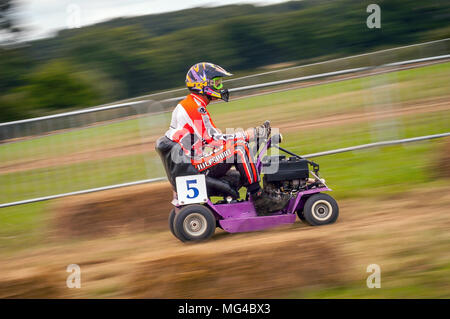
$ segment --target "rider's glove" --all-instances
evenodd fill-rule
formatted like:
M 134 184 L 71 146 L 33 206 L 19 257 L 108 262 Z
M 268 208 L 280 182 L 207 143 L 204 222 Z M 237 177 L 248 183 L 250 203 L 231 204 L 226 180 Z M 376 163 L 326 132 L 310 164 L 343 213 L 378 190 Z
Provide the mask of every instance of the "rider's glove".
M 267 139 L 270 135 L 271 131 L 270 123 L 269 121 L 265 121 L 263 125 L 260 126 L 255 128 L 255 132 L 254 134 L 256 138 L 263 138 Z
M 263 140 L 261 139 L 266 139 L 270 136 L 271 130 L 269 121 L 266 121 L 263 125 L 250 129 L 246 130 L 245 132 L 248 141 L 256 139 Z

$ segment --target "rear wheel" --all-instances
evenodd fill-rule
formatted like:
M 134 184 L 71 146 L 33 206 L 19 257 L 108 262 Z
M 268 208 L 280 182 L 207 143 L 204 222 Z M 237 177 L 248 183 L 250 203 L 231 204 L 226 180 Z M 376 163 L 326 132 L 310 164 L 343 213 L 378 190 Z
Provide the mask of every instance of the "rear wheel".
M 216 220 L 212 212 L 206 206 L 194 204 L 196 205 L 189 205 L 182 208 L 175 216 L 173 224 L 175 236 L 183 242 L 190 241 L 201 241 L 209 239 L 214 234 L 216 226 Z
M 316 226 L 334 223 L 337 219 L 339 215 L 339 208 L 337 203 L 334 198 L 327 194 L 318 193 L 308 198 L 305 204 L 303 211 L 303 215 L 306 222 L 312 226 Z

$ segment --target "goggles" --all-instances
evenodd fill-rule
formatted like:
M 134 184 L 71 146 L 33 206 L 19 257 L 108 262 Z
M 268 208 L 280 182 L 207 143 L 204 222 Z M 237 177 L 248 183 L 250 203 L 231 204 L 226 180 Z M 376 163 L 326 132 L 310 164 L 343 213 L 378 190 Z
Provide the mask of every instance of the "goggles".
M 223 88 L 222 78 L 220 77 L 216 77 L 211 80 L 211 85 L 214 89 L 219 90 Z

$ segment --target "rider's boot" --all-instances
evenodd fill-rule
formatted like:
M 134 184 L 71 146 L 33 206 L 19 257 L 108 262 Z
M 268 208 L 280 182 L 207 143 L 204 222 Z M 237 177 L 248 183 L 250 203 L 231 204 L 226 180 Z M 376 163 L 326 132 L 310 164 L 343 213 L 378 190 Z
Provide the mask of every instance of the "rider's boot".
M 284 208 L 287 204 L 289 202 L 290 196 L 286 194 L 279 195 L 275 196 L 268 193 L 261 189 L 257 190 L 259 191 L 253 193 L 250 195 L 258 216 L 264 216 L 271 215 L 271 213 L 278 211 Z

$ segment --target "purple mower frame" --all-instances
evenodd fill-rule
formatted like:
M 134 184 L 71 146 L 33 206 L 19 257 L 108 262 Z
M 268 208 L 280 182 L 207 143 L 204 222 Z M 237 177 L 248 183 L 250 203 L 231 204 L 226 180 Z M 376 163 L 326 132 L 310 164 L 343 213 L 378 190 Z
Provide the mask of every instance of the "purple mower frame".
M 227 232 L 232 233 L 258 231 L 284 224 L 293 224 L 296 220 L 296 211 L 302 211 L 306 201 L 306 198 L 310 195 L 332 190 L 325 186 L 299 192 L 296 197 L 291 199 L 284 209 L 274 213 L 269 216 L 258 216 L 250 197 L 248 200 L 231 203 L 214 204 L 209 198 L 204 205 L 212 211 L 216 219 L 218 225 Z M 261 174 L 262 168 L 262 159 L 269 149 L 273 140 L 269 138 L 263 148 L 260 152 L 257 158 L 256 168 L 259 174 Z M 174 201 L 175 210 L 176 214 L 184 206 L 178 205 L 178 201 Z M 280 148 L 282 150 L 296 156 L 296 155 Z

